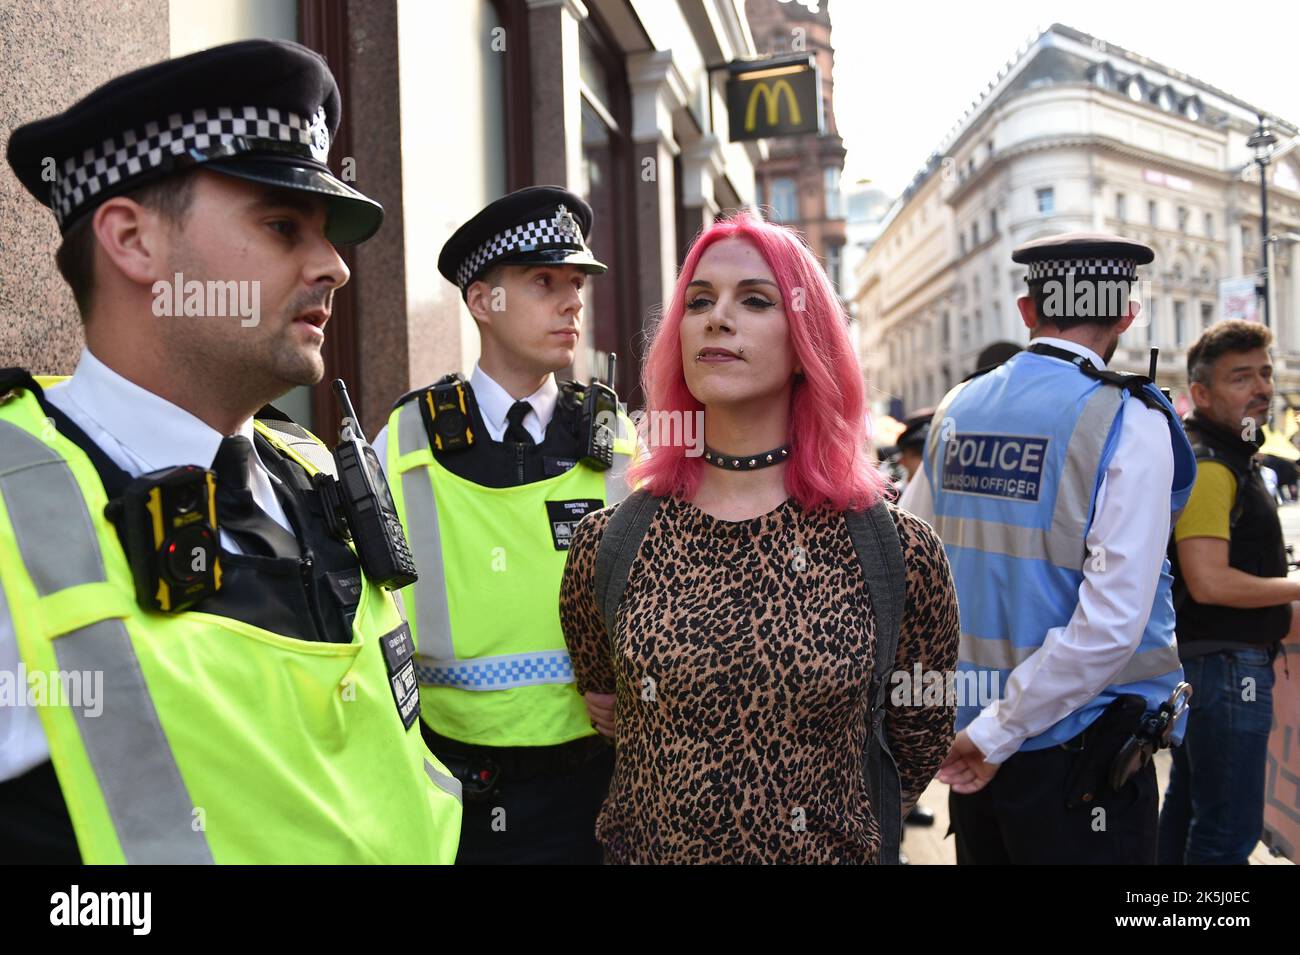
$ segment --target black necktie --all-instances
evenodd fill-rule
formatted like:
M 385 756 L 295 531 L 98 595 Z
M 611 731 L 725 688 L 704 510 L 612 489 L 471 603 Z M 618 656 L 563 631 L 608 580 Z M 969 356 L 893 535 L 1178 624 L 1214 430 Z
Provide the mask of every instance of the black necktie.
M 217 502 L 218 519 L 222 529 L 231 534 L 245 554 L 269 557 L 300 557 L 300 549 L 296 538 L 273 520 L 257 505 L 250 489 L 250 459 L 253 453 L 252 442 L 241 436 L 223 438 L 211 468 L 217 475 Z
M 505 438 L 510 441 L 531 445 L 535 443 L 533 438 L 523 425 L 523 421 L 527 414 L 533 410 L 531 405 L 527 401 L 519 400 L 512 405 L 507 414 L 508 427 L 505 432 Z

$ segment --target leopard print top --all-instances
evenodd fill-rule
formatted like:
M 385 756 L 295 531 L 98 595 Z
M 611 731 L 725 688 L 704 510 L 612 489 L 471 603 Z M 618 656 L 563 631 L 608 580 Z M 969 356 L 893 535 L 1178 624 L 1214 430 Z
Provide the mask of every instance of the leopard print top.
M 715 519 L 689 503 L 670 497 L 655 516 L 635 562 L 618 613 L 613 653 L 594 594 L 594 555 L 613 508 L 590 513 L 574 532 L 561 589 L 560 613 L 580 692 L 616 693 L 616 770 L 595 830 L 612 863 L 780 862 L 785 863 L 874 862 L 880 838 L 861 774 L 875 639 L 871 601 L 841 512 L 803 510 L 792 498 L 765 515 L 738 523 Z M 959 631 L 957 602 L 941 540 L 923 520 L 890 506 L 907 566 L 906 600 L 894 670 L 911 678 L 914 669 L 945 672 L 956 669 Z M 901 775 L 904 806 L 911 806 L 933 777 L 952 742 L 956 708 L 948 705 L 896 705 L 890 700 L 884 723 Z

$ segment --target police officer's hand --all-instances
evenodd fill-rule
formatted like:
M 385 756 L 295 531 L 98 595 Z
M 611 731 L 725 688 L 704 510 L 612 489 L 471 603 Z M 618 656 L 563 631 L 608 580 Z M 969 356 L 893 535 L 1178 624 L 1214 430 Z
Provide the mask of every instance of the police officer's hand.
M 615 698 L 613 694 L 603 694 L 591 692 L 586 692 L 584 698 L 592 724 L 598 732 L 610 738 L 614 738 L 614 704 Z
M 983 754 L 970 739 L 965 731 L 961 731 L 957 735 L 948 755 L 942 764 L 937 774 L 940 781 L 947 784 L 958 794 L 967 795 L 977 792 L 989 783 L 999 768 L 999 764 L 987 763 Z

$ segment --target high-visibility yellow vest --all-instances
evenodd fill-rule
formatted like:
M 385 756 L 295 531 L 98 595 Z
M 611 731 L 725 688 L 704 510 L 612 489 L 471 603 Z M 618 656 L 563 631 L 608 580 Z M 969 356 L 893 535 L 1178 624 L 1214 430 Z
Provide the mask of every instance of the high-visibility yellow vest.
M 558 476 L 518 486 L 495 488 L 478 485 L 447 470 L 433 456 L 417 401 L 407 401 L 390 415 L 386 468 L 394 498 L 417 564 L 419 581 L 402 591 L 416 643 L 422 718 L 437 734 L 467 743 L 489 746 L 549 746 L 594 734 L 582 697 L 578 695 L 559 619 L 559 589 L 567 552 L 556 547 L 556 537 L 572 527 L 553 527 L 547 503 L 585 500 L 613 504 L 626 496 L 625 472 L 636 450 L 635 425 L 624 415 L 614 446 L 614 466 L 603 473 L 580 463 Z
M 365 580 L 348 645 L 290 638 L 234 619 L 196 611 L 172 614 L 143 611 L 136 603 L 131 573 L 117 533 L 104 514 L 107 494 L 86 453 L 55 429 L 31 391 L 16 389 L 0 401 L 0 576 L 26 673 L 103 673 L 102 713 L 52 700 L 39 708 L 53 763 L 85 863 L 452 863 L 458 847 L 461 815 L 459 785 L 425 747 L 417 725 L 404 730 L 378 640 L 404 624 L 391 595 Z

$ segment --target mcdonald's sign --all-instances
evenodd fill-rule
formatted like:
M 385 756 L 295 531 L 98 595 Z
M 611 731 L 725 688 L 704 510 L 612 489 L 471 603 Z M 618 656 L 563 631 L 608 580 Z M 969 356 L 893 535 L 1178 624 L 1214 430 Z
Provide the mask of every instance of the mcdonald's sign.
M 730 124 L 730 139 L 734 141 L 822 133 L 823 119 L 819 72 L 814 56 L 807 55 L 794 59 L 745 61 L 729 64 L 727 95 Z

